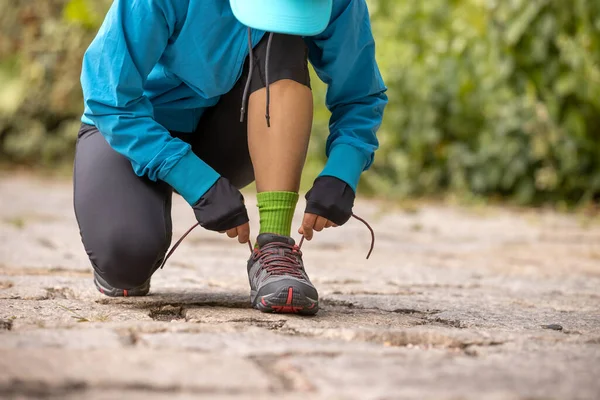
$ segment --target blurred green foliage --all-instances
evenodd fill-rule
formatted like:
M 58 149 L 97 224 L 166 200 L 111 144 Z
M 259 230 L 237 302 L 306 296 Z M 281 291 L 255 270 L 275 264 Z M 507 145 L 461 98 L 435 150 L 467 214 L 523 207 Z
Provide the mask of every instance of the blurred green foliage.
M 362 178 L 361 192 L 395 197 L 424 196 L 451 193 L 510 199 L 520 204 L 584 204 L 600 201 L 600 0 L 429 0 L 425 1 L 369 0 L 373 28 L 377 43 L 377 55 L 388 89 L 390 101 L 379 135 L 381 146 L 371 171 Z M 61 160 L 70 161 L 82 103 L 79 82 L 81 55 L 92 38 L 110 1 L 106 0 L 19 0 L 2 5 L 0 47 L 0 156 L 13 162 L 50 166 Z M 328 114 L 323 105 L 324 88 L 313 75 L 313 84 L 317 103 L 308 174 L 316 173 L 323 163 Z
M 0 4 L 0 130 L 0 159 L 15 163 L 47 167 L 72 159 L 79 117 L 82 111 L 81 90 L 79 80 L 82 55 L 94 35 L 109 2 L 102 0 L 16 0 Z
M 563 201 L 577 203 L 598 199 L 600 194 L 600 2 L 596 0 L 431 0 L 419 2 L 381 0 L 373 3 L 372 14 L 375 34 L 378 39 L 378 55 L 389 89 L 390 104 L 380 136 L 381 146 L 372 174 L 365 175 L 365 183 L 374 192 L 384 191 L 393 195 L 428 195 L 442 190 L 508 197 L 522 204 Z

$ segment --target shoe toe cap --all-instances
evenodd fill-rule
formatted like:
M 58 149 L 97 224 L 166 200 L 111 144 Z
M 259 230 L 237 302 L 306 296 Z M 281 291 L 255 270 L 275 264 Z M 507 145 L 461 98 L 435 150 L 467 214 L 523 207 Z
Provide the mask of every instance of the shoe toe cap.
M 269 282 L 261 286 L 257 292 L 257 296 L 260 297 L 286 290 L 291 287 L 294 289 L 294 293 L 298 295 L 302 295 L 309 298 L 314 301 L 318 301 L 318 293 L 315 287 L 310 284 L 291 278 L 286 278 L 275 281 Z

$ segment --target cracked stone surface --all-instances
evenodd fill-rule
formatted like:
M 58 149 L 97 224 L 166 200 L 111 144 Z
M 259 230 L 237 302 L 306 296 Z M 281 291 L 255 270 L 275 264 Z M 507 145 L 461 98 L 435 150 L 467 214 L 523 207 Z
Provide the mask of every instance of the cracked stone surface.
M 408 207 L 375 201 L 358 201 L 354 211 L 371 222 L 378 237 L 372 259 L 365 261 L 370 233 L 357 221 L 322 233 L 303 247 L 306 267 L 322 298 L 320 314 L 311 318 L 263 314 L 250 308 L 245 264 L 248 249 L 220 235 L 198 229 L 188 237 L 165 267 L 154 275 L 150 297 L 110 299 L 96 292 L 91 280 L 91 267 L 82 246 L 72 208 L 72 190 L 69 182 L 24 175 L 1 175 L 0 180 L 0 398 L 21 399 L 35 398 L 96 400 L 122 398 L 141 399 L 323 399 L 598 399 L 600 390 L 600 221 L 585 217 L 538 210 L 513 210 L 491 207 L 467 209 L 434 203 Z M 194 222 L 193 213 L 178 196 L 173 207 L 174 239 Z M 246 194 L 254 232 L 258 230 L 254 195 Z

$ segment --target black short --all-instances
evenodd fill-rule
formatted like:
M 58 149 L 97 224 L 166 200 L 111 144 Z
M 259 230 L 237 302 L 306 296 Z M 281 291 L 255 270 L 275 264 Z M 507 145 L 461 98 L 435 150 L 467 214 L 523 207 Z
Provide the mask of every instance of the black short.
M 172 189 L 163 181 L 154 182 L 137 176 L 128 160 L 109 146 L 105 139 L 95 127 L 83 124 L 79 132 L 75 158 L 74 183 L 74 207 L 84 247 L 96 272 L 109 284 L 120 289 L 129 289 L 140 285 L 150 277 L 163 258 L 171 240 L 171 205 Z M 223 176 L 240 188 L 249 184 L 255 179 L 248 149 L 247 122 L 240 122 L 240 109 L 249 66 L 246 62 L 242 76 L 230 92 L 222 96 L 217 105 L 205 111 L 195 133 L 170 133 L 190 143 L 194 152 Z M 269 78 L 272 83 L 284 79 L 290 79 L 310 87 L 306 46 L 300 37 L 275 34 L 272 41 L 269 65 Z M 251 92 L 265 87 L 264 66 L 267 41 L 265 37 L 254 49 L 255 62 L 251 84 Z

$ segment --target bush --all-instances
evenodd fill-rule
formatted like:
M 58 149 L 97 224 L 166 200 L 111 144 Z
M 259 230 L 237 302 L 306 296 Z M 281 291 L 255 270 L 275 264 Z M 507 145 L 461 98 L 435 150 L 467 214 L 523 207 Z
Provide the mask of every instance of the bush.
M 2 30 L 0 37 L 0 136 L 0 157 L 4 160 L 16 163 L 43 166 L 53 165 L 58 162 L 72 159 L 74 144 L 83 107 L 79 78 L 81 69 L 81 57 L 93 37 L 107 7 L 109 1 L 63 0 L 19 0 L 3 4 L 0 19 Z
M 389 90 L 390 102 L 380 136 L 381 145 L 372 173 L 365 175 L 364 186 L 372 192 L 396 196 L 430 195 L 441 191 L 468 192 L 486 196 L 501 196 L 525 204 L 562 201 L 574 204 L 598 200 L 600 195 L 600 3 L 596 0 L 514 0 L 510 1 L 446 0 L 429 0 L 425 2 L 400 2 L 393 0 L 371 1 L 372 20 L 378 43 L 378 56 Z

